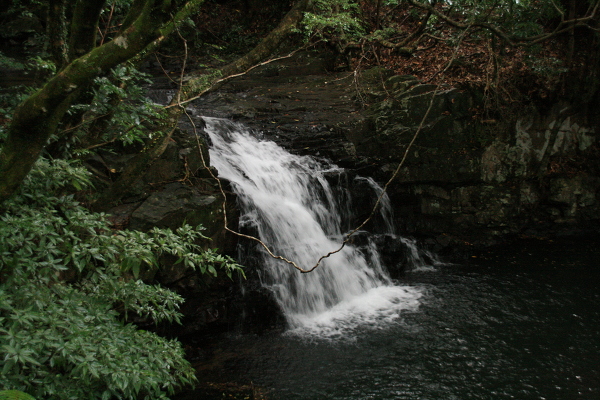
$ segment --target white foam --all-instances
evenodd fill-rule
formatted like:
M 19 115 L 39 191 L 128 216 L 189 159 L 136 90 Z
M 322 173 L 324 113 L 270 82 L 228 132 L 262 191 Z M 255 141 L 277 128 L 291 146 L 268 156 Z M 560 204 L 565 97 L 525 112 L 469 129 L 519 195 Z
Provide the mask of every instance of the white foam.
M 298 314 L 290 316 L 299 327 L 289 331 L 290 334 L 308 338 L 318 338 L 337 339 L 342 338 L 350 339 L 354 337 L 354 333 L 359 329 L 381 329 L 400 319 L 402 312 L 413 311 L 418 308 L 423 294 L 423 288 L 411 286 L 379 286 L 353 298 L 341 302 L 324 312 L 312 315 Z

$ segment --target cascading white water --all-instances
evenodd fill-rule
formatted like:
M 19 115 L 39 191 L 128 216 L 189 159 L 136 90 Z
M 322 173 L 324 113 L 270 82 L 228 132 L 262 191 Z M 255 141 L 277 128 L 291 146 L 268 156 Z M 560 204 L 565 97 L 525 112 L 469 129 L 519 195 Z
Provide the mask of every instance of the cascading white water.
M 393 222 L 393 212 L 390 200 L 387 194 L 383 193 L 384 191 L 372 178 L 368 177 L 357 177 L 356 180 L 364 180 L 367 184 L 373 191 L 376 197 L 381 197 L 380 202 L 380 212 L 385 226 L 385 230 L 383 233 L 392 235 L 395 234 L 395 228 Z
M 341 173 L 338 167 L 318 161 L 311 157 L 293 155 L 271 141 L 259 140 L 243 126 L 224 119 L 205 118 L 207 133 L 212 141 L 210 152 L 211 164 L 217 168 L 219 176 L 230 181 L 239 199 L 242 215 L 240 219 L 241 227 L 252 228 L 274 252 L 294 261 L 302 268 L 310 269 L 321 256 L 340 247 L 343 237 L 339 205 L 326 178 L 327 174 Z M 287 264 L 269 257 L 263 250 L 263 284 L 273 290 L 291 328 L 309 330 L 320 334 L 333 335 L 360 325 L 375 324 L 395 318 L 402 309 L 417 307 L 421 292 L 419 288 L 394 286 L 375 254 L 368 256 L 348 244 L 343 250 L 327 259 L 311 273 L 303 274 Z

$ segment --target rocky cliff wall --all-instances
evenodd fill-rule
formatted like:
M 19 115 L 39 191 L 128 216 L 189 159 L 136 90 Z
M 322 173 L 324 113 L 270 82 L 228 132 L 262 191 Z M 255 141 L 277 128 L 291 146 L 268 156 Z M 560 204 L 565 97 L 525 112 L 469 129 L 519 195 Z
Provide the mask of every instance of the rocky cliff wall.
M 539 106 L 518 104 L 503 110 L 503 117 L 483 118 L 479 113 L 486 99 L 480 91 L 471 88 L 441 87 L 421 83 L 414 76 L 397 76 L 381 67 L 359 72 L 330 72 L 327 57 L 316 52 L 306 52 L 265 66 L 236 79 L 193 104 L 194 112 L 200 115 L 224 117 L 239 121 L 296 153 L 326 157 L 360 175 L 374 177 L 381 185 L 390 178 L 430 106 L 430 111 L 401 171 L 389 188 L 397 224 L 402 234 L 433 238 L 434 244 L 446 247 L 463 243 L 492 244 L 514 235 L 541 236 L 597 229 L 600 220 L 599 187 L 600 172 L 598 138 L 600 123 L 599 103 L 575 104 L 573 100 Z M 369 204 L 355 204 L 356 208 L 369 208 Z
M 558 103 L 541 111 L 532 105 L 514 108 L 501 120 L 482 120 L 474 112 L 481 97 L 468 90 L 422 84 L 410 76 L 391 76 L 379 87 L 371 87 L 370 92 L 375 101 L 367 110 L 365 120 L 360 128 L 348 131 L 347 136 L 355 146 L 357 154 L 366 156 L 370 162 L 378 165 L 375 174 L 378 180 L 385 180 L 396 168 L 429 108 L 429 113 L 413 145 L 408 151 L 406 161 L 390 188 L 398 223 L 405 232 L 436 237 L 438 244 L 465 243 L 489 244 L 512 235 L 542 235 L 596 229 L 600 220 L 598 142 L 598 117 L 593 104 L 581 105 Z

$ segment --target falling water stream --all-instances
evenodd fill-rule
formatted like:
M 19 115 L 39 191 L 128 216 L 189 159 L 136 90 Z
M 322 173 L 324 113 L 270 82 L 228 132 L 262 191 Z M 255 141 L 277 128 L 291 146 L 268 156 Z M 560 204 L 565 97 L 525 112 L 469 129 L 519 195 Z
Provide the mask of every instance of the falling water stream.
M 349 246 L 311 273 L 304 275 L 287 265 L 264 256 L 262 282 L 275 293 L 288 321 L 289 331 L 259 335 L 230 333 L 211 346 L 210 363 L 217 368 L 201 369 L 200 377 L 207 382 L 234 382 L 263 388 L 272 400 L 355 400 L 380 399 L 431 400 L 598 400 L 600 396 L 600 250 L 597 236 L 568 241 L 530 240 L 478 256 L 461 265 L 432 264 L 408 239 L 404 239 L 411 264 L 400 281 L 392 281 L 383 267 L 374 248 Z M 217 119 L 206 119 L 212 145 L 211 160 L 221 176 L 231 181 L 242 206 L 241 228 L 258 234 L 274 251 L 298 262 L 304 268 L 311 267 L 321 255 L 339 247 L 343 233 L 350 228 L 344 220 L 348 198 L 337 196 L 328 183 L 340 170 L 335 166 L 309 157 L 293 156 L 272 142 L 259 140 L 240 125 Z

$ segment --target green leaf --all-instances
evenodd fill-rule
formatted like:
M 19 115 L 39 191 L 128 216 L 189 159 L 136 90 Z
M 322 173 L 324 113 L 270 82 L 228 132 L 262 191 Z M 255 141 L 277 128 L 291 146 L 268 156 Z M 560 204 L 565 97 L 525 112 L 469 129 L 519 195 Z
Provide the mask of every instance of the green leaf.
M 17 390 L 3 390 L 1 391 L 0 392 L 0 400 L 35 400 L 35 398 L 28 394 Z
M 142 263 L 134 263 L 132 267 L 132 272 L 136 280 L 137 279 L 139 278 L 140 270 L 140 264 Z

